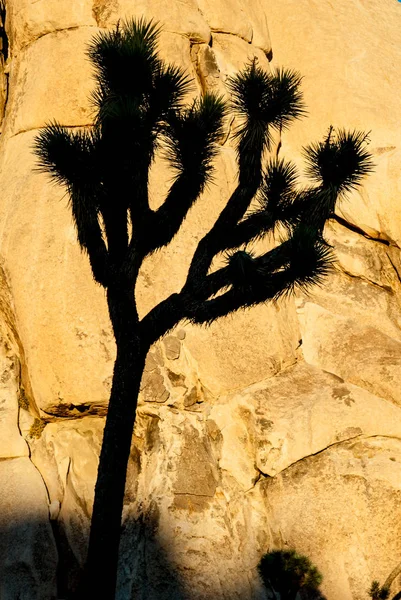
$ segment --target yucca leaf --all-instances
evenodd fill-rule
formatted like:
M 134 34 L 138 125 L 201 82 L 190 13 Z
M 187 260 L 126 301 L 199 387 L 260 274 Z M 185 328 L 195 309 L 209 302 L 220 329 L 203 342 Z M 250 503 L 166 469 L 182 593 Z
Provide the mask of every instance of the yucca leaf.
M 368 139 L 367 134 L 357 131 L 334 130 L 331 126 L 328 133 L 322 142 L 314 143 L 304 148 L 304 155 L 307 162 L 306 174 L 327 189 L 331 186 L 340 194 L 351 191 L 361 185 L 362 180 L 373 168 L 372 156 L 366 148 Z
M 184 172 L 190 173 L 200 177 L 206 182 L 210 177 L 212 170 L 212 162 L 218 150 L 217 143 L 223 132 L 223 126 L 226 108 L 223 98 L 207 92 L 201 99 L 195 100 L 188 109 L 180 112 L 172 112 L 169 116 L 166 129 L 166 139 L 167 143 L 165 155 L 170 164 L 176 171 L 178 175 Z
M 95 178 L 96 164 L 94 157 L 94 149 L 97 141 L 94 132 L 82 131 L 72 132 L 55 122 L 44 127 L 35 138 L 33 149 L 38 158 L 38 169 L 42 172 L 47 173 L 58 183 L 66 185 L 80 185 L 93 183 Z
M 288 242 L 288 261 L 277 274 L 282 280 L 282 287 L 275 295 L 275 300 L 286 295 L 293 294 L 297 289 L 307 293 L 312 287 L 321 285 L 331 270 L 334 262 L 334 256 L 331 248 L 322 237 L 316 237 L 316 231 L 314 227 L 310 229 L 305 225 L 301 224 L 297 229 Z
M 274 210 L 275 207 L 287 205 L 292 199 L 296 191 L 296 187 L 298 176 L 296 167 L 294 163 L 277 158 L 272 158 L 268 163 L 265 170 L 262 183 L 258 193 L 257 199 L 260 207 L 266 210 Z
M 126 94 L 138 96 L 149 93 L 151 89 L 155 73 L 160 66 L 160 60 L 157 55 L 157 41 L 160 29 L 156 22 L 141 20 L 124 20 L 113 31 L 102 31 L 93 38 L 88 50 L 88 55 L 95 68 L 96 77 L 100 85 L 110 92 L 118 94 Z
M 166 65 L 162 63 L 154 74 L 154 78 L 152 92 L 149 98 L 149 105 L 151 110 L 159 119 L 164 117 L 171 111 L 175 111 L 180 109 L 185 95 L 191 90 L 193 83 L 190 77 L 182 68 L 171 65 Z
M 255 148 L 270 149 L 271 145 L 271 129 L 279 130 L 286 127 L 295 119 L 299 118 L 305 114 L 302 96 L 300 89 L 301 77 L 297 72 L 283 69 L 268 73 L 258 66 L 254 59 L 245 69 L 229 80 L 229 88 L 231 93 L 233 110 L 240 116 L 241 124 L 236 133 L 238 152 L 243 155 L 247 152 L 255 152 Z

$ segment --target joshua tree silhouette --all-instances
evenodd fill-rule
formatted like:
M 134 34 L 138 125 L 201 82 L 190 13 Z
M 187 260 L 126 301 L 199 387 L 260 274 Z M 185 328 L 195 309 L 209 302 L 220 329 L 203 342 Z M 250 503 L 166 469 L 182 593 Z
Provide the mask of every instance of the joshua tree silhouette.
M 333 212 L 338 198 L 354 187 L 371 168 L 370 156 L 365 147 L 366 137 L 361 133 L 330 130 L 325 139 L 304 149 L 312 185 L 298 190 L 295 166 L 283 160 L 264 158 L 271 147 L 273 130 L 282 130 L 304 114 L 299 75 L 286 69 L 267 74 L 255 61 L 230 80 L 231 106 L 240 121 L 234 136 L 237 151 L 238 175 L 236 188 L 210 231 L 200 241 L 193 256 L 183 288 L 155 306 L 145 317 L 139 319 L 134 292 L 139 270 L 145 258 L 172 241 L 190 209 L 210 180 L 228 106 L 220 97 L 207 93 L 187 107 L 182 103 L 190 82 L 181 68 L 165 64 L 157 55 L 158 26 L 151 22 L 132 20 L 119 24 L 113 31 L 98 33 L 88 51 L 98 83 L 92 98 L 97 114 L 91 129 L 70 131 L 58 123 L 48 124 L 37 137 L 35 149 L 41 169 L 67 188 L 80 245 L 89 257 L 94 279 L 105 288 L 117 349 L 111 394 L 98 471 L 86 569 L 86 597 L 114 599 L 122 509 L 127 466 L 141 378 L 149 347 L 182 320 L 204 325 L 234 311 L 278 298 L 298 288 L 319 283 L 330 267 L 331 253 L 322 236 L 325 223 Z M 161 141 L 175 176 L 163 205 L 152 211 L 148 201 L 148 172 Z M 246 245 L 271 233 L 280 225 L 286 236 L 274 249 L 256 256 Z M 214 256 L 226 252 L 226 266 L 211 271 Z

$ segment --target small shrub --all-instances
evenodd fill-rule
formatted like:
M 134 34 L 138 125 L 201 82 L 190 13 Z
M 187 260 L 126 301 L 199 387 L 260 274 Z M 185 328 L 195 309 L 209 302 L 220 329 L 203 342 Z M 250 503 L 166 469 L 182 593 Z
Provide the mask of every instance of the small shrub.
M 29 431 L 29 436 L 32 438 L 38 439 L 40 438 L 47 423 L 41 419 L 36 417 Z
M 29 410 L 29 401 L 26 395 L 25 390 L 22 386 L 19 391 L 18 398 L 18 404 L 20 408 L 25 410 Z
M 280 594 L 280 600 L 295 600 L 298 593 L 303 600 L 325 600 L 325 598 L 318 589 L 322 581 L 323 577 L 319 571 L 306 556 L 300 555 L 294 550 L 278 550 L 267 553 L 263 556 L 259 564 L 258 569 L 260 575 L 267 589 Z
M 374 580 L 376 581 L 373 581 L 371 587 L 369 591 L 369 597 L 373 600 L 387 600 L 389 597 L 390 592 L 389 588 L 385 587 L 386 586 L 381 587 L 379 581 Z

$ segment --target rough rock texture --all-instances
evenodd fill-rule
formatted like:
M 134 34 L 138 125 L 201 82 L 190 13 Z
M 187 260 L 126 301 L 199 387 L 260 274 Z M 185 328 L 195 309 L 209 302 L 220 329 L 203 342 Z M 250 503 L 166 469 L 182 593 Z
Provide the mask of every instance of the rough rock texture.
M 401 397 L 398 384 L 401 364 L 401 294 L 400 129 L 399 118 L 401 39 L 401 5 L 394 0 L 298 0 L 80 0 L 7 0 L 0 67 L 0 399 L 0 597 L 8 600 L 61 598 L 75 586 L 85 554 L 96 469 L 110 386 L 115 349 L 103 291 L 92 282 L 87 260 L 79 251 L 65 193 L 36 172 L 31 149 L 36 130 L 52 118 L 72 127 L 89 125 L 92 118 L 88 95 L 93 84 L 84 48 L 99 28 L 113 26 L 121 16 L 144 15 L 164 22 L 160 50 L 165 58 L 182 64 L 195 81 L 193 94 L 210 89 L 226 95 L 226 78 L 254 57 L 268 70 L 271 62 L 301 70 L 309 116 L 277 140 L 279 153 L 300 162 L 300 147 L 321 137 L 330 125 L 370 130 L 376 169 L 363 188 L 342 205 L 326 233 L 338 256 L 337 268 L 323 286 L 310 294 L 235 315 L 209 328 L 180 327 L 151 349 L 145 368 L 127 481 L 117 600 L 234 600 L 253 600 L 265 598 L 255 567 L 268 549 L 293 547 L 310 556 L 324 574 L 324 590 L 329 600 L 364 600 L 372 578 L 383 581 L 401 557 Z M 141 314 L 181 285 L 195 244 L 212 223 L 236 182 L 233 149 L 225 139 L 217 162 L 216 181 L 190 213 L 173 245 L 144 264 L 137 293 Z M 157 159 L 151 177 L 151 202 L 160 205 L 168 184 L 167 166 Z

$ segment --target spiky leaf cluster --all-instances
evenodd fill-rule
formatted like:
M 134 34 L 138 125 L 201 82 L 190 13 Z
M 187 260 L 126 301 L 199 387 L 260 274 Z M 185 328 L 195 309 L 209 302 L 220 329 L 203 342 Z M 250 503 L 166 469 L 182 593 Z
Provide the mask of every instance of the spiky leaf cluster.
M 222 98 L 206 92 L 201 98 L 195 100 L 189 108 L 179 112 L 171 113 L 166 129 L 167 145 L 165 156 L 178 174 L 186 173 L 190 177 L 196 176 L 201 178 L 204 185 L 208 180 L 212 171 L 213 160 L 218 152 L 217 143 L 223 132 L 224 120 L 226 113 L 226 107 Z
M 240 117 L 240 124 L 236 133 L 238 153 L 241 159 L 242 152 L 250 152 L 254 154 L 255 147 L 263 151 L 271 149 L 272 135 L 272 130 L 281 130 L 287 128 L 293 120 L 297 119 L 306 114 L 300 88 L 301 76 L 293 70 L 279 69 L 272 73 L 268 73 L 258 65 L 255 59 L 249 63 L 245 69 L 229 80 L 229 88 L 231 93 L 233 110 Z
M 101 32 L 94 37 L 88 51 L 88 55 L 95 69 L 95 74 L 98 85 L 93 97 L 96 106 L 100 111 L 98 117 L 102 118 L 102 110 L 107 110 L 107 105 L 123 98 L 128 98 L 142 112 L 152 111 L 166 114 L 172 107 L 177 108 L 181 103 L 190 83 L 188 79 L 180 68 L 166 64 L 158 57 L 157 46 L 160 28 L 156 23 L 139 20 L 126 20 L 111 31 Z
M 370 154 L 366 148 L 367 135 L 359 131 L 348 132 L 342 129 L 335 130 L 331 126 L 328 133 L 323 141 L 307 146 L 304 150 L 307 166 L 306 172 L 311 179 L 326 188 L 332 187 L 340 194 L 351 191 L 359 186 L 362 180 L 373 168 L 373 163 Z

